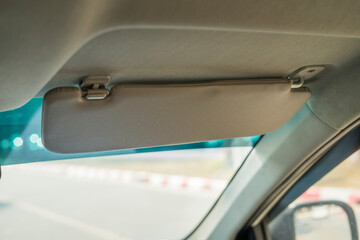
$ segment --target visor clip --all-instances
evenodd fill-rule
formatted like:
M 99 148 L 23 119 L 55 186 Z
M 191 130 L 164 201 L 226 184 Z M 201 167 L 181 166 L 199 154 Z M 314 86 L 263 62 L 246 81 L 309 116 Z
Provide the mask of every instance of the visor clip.
M 110 76 L 88 76 L 81 81 L 80 86 L 82 93 L 82 97 L 88 100 L 102 100 L 106 98 L 110 93 L 106 86 L 109 82 L 110 80 Z

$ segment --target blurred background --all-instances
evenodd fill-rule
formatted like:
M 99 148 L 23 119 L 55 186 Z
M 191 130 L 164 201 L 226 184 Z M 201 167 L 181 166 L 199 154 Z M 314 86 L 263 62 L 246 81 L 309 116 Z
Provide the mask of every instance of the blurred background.
M 0 182 L 0 224 L 2 228 L 0 235 L 1 239 L 181 239 L 185 237 L 197 226 L 209 211 L 247 155 L 252 148 L 251 146 L 218 148 L 179 150 L 160 152 L 89 157 L 43 162 L 2 166 L 2 178 Z M 15 137 L 12 143 L 20 152 L 26 141 Z M 15 150 L 7 156 L 11 159 L 11 154 L 20 154 Z M 33 135 L 34 144 L 41 149 L 37 144 Z M 31 141 L 31 136 L 26 142 Z
M 358 150 L 326 175 L 312 187 L 296 200 L 294 204 L 325 200 L 336 200 L 344 202 L 351 206 L 355 213 L 358 229 L 360 229 L 360 151 Z M 316 207 L 300 213 L 296 216 L 297 221 L 295 223 L 297 239 L 303 240 L 318 239 L 351 239 L 350 234 L 349 222 L 344 211 L 337 207 L 331 206 L 324 206 L 322 207 Z

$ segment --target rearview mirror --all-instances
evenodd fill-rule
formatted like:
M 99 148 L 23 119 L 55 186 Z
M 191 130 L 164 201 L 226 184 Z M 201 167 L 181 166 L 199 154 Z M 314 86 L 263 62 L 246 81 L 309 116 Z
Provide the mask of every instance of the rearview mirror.
M 290 240 L 316 239 L 320 240 L 331 239 L 358 240 L 358 232 L 354 213 L 351 207 L 345 203 L 340 201 L 318 201 L 316 202 L 312 202 L 300 204 L 288 208 L 280 214 L 270 223 L 269 227 L 270 235 L 272 236 L 272 240 L 281 240 L 285 239 Z

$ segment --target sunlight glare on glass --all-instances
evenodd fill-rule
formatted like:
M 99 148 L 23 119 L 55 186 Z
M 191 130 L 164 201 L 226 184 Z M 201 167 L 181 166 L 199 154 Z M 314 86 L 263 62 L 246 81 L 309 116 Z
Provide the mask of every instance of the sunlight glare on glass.
M 36 142 L 36 143 L 39 148 L 43 148 L 43 145 L 40 137 Z
M 34 143 L 38 143 L 36 142 L 40 139 L 39 135 L 34 133 L 35 134 L 31 134 L 30 139 L 31 142 Z
M 17 147 L 19 147 L 23 145 L 23 139 L 20 137 L 16 137 L 13 141 L 14 145 Z
M 0 148 L 7 149 L 10 147 L 10 143 L 7 139 L 3 139 L 1 142 L 0 146 L 2 147 Z

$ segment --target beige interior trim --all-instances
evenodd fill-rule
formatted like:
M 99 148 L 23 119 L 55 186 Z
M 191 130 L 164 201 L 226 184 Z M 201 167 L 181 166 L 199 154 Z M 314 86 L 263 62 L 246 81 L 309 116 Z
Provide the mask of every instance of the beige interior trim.
M 87 100 L 81 97 L 81 89 L 72 87 L 58 88 L 47 93 L 44 98 L 43 107 L 42 132 L 44 146 L 50 151 L 62 153 L 75 153 L 137 148 L 155 146 L 231 138 L 264 134 L 278 128 L 289 120 L 306 102 L 310 97 L 310 91 L 306 88 L 291 90 L 292 82 L 285 79 L 268 79 L 256 80 L 247 80 L 219 81 L 207 83 L 167 84 L 126 84 L 113 87 L 109 96 L 103 100 Z

